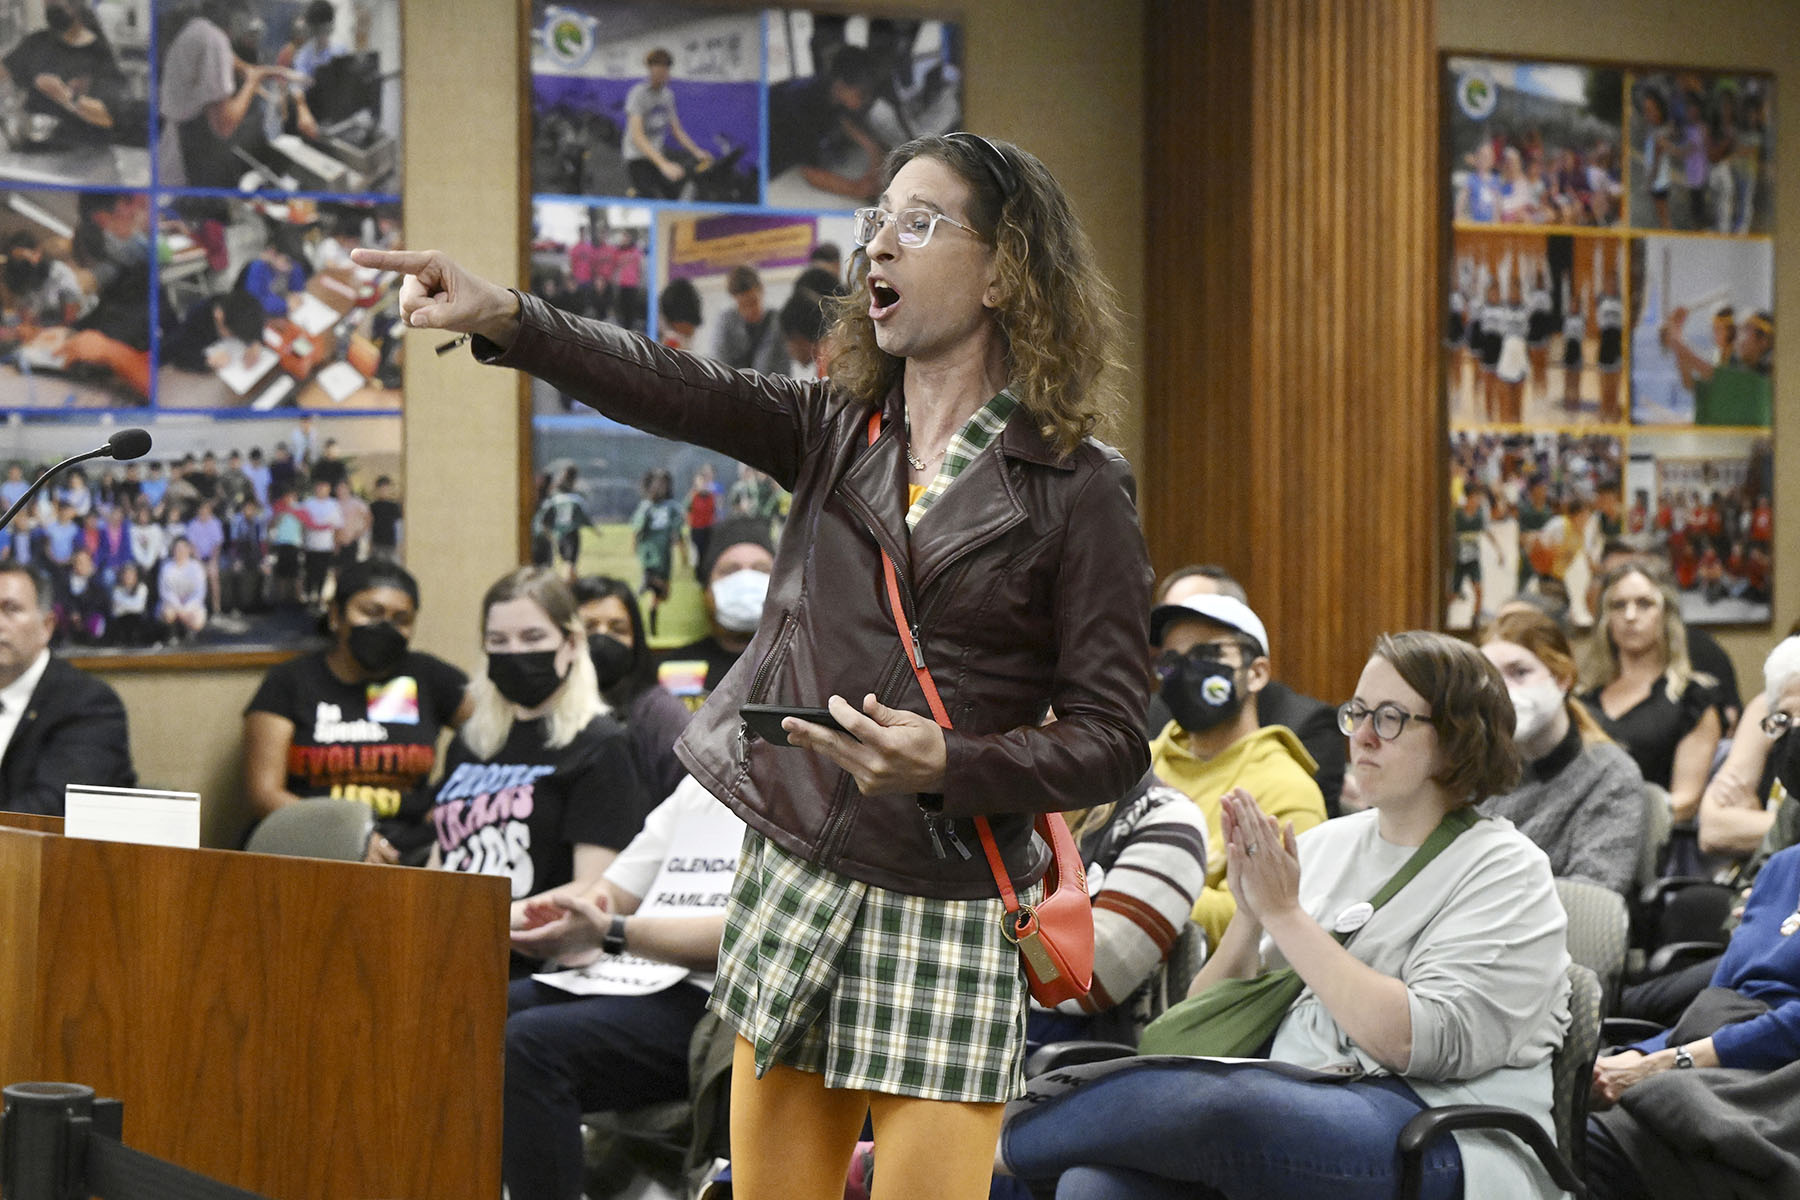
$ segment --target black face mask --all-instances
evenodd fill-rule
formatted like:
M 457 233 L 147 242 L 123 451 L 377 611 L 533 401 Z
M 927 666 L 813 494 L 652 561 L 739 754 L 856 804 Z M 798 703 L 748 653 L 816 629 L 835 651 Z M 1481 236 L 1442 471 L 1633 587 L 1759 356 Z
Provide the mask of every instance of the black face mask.
M 1776 763 L 1775 777 L 1787 792 L 1790 802 L 1800 801 L 1800 738 L 1791 730 L 1785 734 L 1771 751 Z
M 1158 668 L 1163 680 L 1161 693 L 1173 717 L 1184 730 L 1195 732 L 1208 730 L 1235 718 L 1244 706 L 1245 696 L 1237 685 L 1237 669 L 1219 660 L 1183 657 L 1169 666 Z
M 351 656 L 360 667 L 374 675 L 385 676 L 397 668 L 404 659 L 409 643 L 406 635 L 390 622 L 382 621 L 350 625 L 347 636 L 347 647 Z
M 488 657 L 488 677 L 503 697 L 520 707 L 531 709 L 543 705 L 557 690 L 565 677 L 556 670 L 556 650 L 506 653 L 490 653 Z
M 589 654 L 595 668 L 600 690 L 607 691 L 631 672 L 635 656 L 633 648 L 613 636 L 603 633 L 595 633 L 588 636 Z

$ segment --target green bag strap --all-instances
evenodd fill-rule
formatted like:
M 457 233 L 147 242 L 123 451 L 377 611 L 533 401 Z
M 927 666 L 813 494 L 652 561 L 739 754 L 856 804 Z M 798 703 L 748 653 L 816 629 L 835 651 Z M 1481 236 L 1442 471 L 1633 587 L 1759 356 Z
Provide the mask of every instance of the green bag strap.
M 1473 805 L 1463 805 L 1446 814 L 1434 830 L 1401 867 L 1370 900 L 1371 911 L 1378 910 L 1383 906 L 1458 837 L 1483 819 Z M 1349 933 L 1333 932 L 1341 944 L 1349 938 Z

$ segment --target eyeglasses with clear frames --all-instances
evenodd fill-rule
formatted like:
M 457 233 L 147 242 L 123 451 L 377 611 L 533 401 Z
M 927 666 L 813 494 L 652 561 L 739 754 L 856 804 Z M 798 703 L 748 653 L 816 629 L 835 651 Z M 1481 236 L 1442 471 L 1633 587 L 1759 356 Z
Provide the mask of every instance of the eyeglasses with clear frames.
M 1384 741 L 1391 741 L 1399 737 L 1409 722 L 1416 721 L 1428 725 L 1434 724 L 1434 718 L 1405 710 L 1391 702 L 1384 702 L 1372 708 L 1354 700 L 1341 704 L 1337 710 L 1337 725 L 1345 736 L 1352 736 L 1365 719 L 1371 720 L 1377 737 Z
M 893 214 L 876 207 L 857 208 L 852 214 L 852 240 L 859 249 L 868 246 L 887 223 L 894 222 L 898 244 L 909 249 L 923 248 L 929 243 L 937 225 L 941 221 L 980 237 L 973 228 L 940 212 L 924 208 L 908 208 Z
M 1761 731 L 1770 739 L 1778 739 L 1792 729 L 1800 719 L 1793 714 L 1774 709 L 1764 716 L 1760 723 Z

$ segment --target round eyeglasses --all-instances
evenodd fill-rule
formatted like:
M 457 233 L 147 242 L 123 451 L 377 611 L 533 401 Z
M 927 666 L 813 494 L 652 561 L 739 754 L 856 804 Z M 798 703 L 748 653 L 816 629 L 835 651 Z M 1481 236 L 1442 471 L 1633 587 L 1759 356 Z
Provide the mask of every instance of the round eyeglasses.
M 924 208 L 910 208 L 894 213 L 875 207 L 857 208 L 852 214 L 852 240 L 858 248 L 868 247 L 886 223 L 893 222 L 899 245 L 911 249 L 922 248 L 928 244 L 939 221 L 947 223 L 980 238 L 973 228 L 941 212 Z
M 1372 708 L 1354 700 L 1341 704 L 1337 710 L 1337 724 L 1344 736 L 1352 736 L 1365 719 L 1369 719 L 1378 738 L 1384 741 L 1391 741 L 1399 737 L 1410 721 L 1417 721 L 1428 726 L 1435 723 L 1432 717 L 1407 711 L 1392 702 L 1384 702 Z

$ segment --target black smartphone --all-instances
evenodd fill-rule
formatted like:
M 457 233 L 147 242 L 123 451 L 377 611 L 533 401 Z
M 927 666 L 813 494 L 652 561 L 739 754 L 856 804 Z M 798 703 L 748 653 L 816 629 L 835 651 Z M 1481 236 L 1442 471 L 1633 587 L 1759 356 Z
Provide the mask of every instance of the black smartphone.
M 777 746 L 789 746 L 788 734 L 781 724 L 783 718 L 794 717 L 840 732 L 847 732 L 829 710 L 824 708 L 769 704 L 745 704 L 740 709 L 740 717 L 749 728 L 765 741 Z

